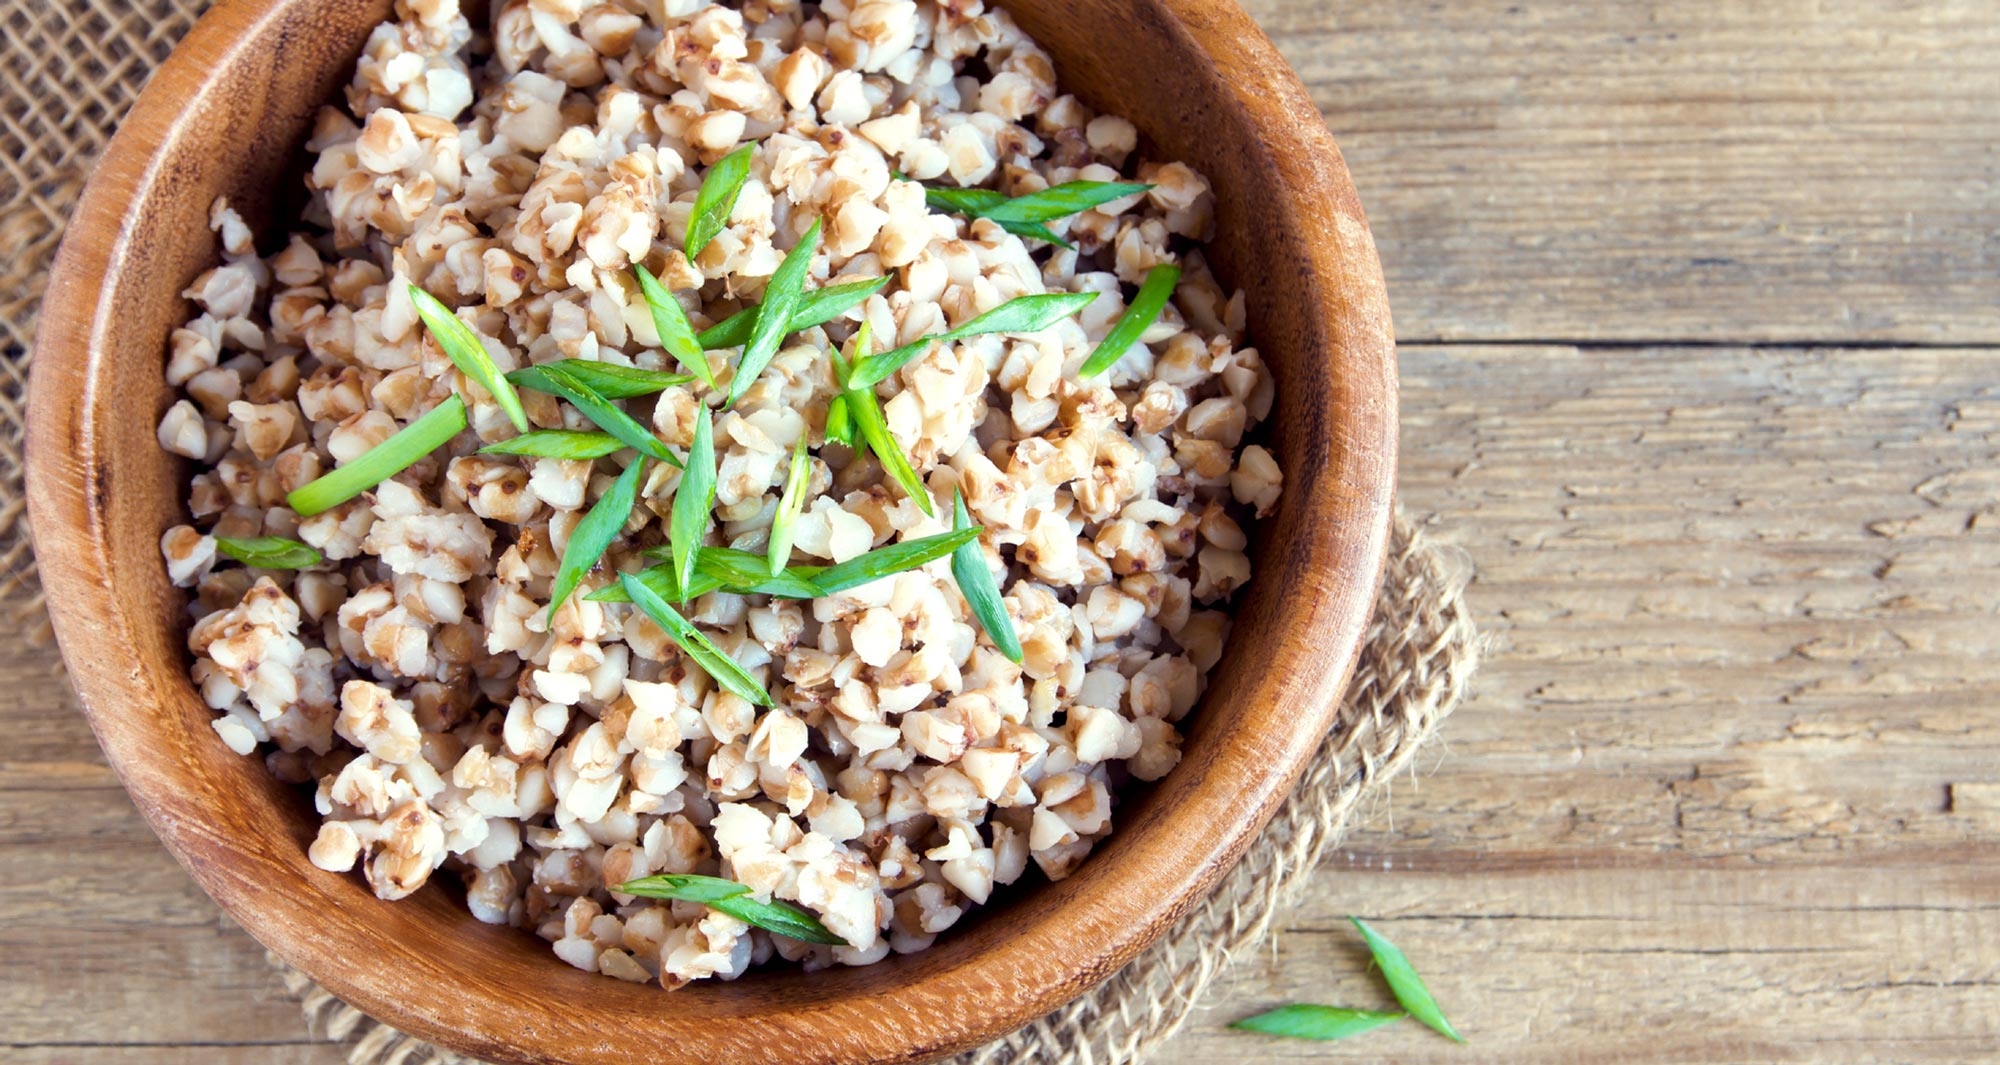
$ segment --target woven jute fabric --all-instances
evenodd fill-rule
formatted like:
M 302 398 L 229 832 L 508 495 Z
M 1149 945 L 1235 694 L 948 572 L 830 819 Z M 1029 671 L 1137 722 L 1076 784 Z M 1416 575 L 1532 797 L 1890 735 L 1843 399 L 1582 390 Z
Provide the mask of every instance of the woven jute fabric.
M 1314 757 L 1295 792 L 1215 893 L 1131 964 L 1070 1005 L 996 1042 L 959 1056 L 952 1065 L 1094 1065 L 1142 1061 L 1180 1028 L 1231 958 L 1266 940 L 1275 916 L 1298 894 L 1320 859 L 1383 781 L 1404 766 L 1466 691 L 1480 647 L 1461 594 L 1470 568 L 1397 517 L 1380 602 L 1339 720 Z M 207 5 L 205 0 L 0 0 L 0 304 L 0 572 L 7 576 L 0 607 L 30 639 L 45 639 L 47 630 L 25 517 L 22 460 L 29 344 L 50 258 L 92 163 L 149 75 Z M 314 1032 L 346 1045 L 353 1065 L 480 1065 L 375 1021 L 273 959 Z
M 1398 515 L 1380 600 L 1336 727 L 1322 743 L 1295 791 L 1213 895 L 1129 965 L 1067 1007 L 954 1060 L 949 1065 L 1114 1065 L 1142 1062 L 1183 1026 L 1230 960 L 1266 941 L 1278 916 L 1305 886 L 1319 861 L 1385 781 L 1404 767 L 1464 695 L 1478 661 L 1480 644 L 1462 596 L 1469 569 L 1455 552 L 1440 549 Z M 482 1065 L 469 1058 L 426 1044 L 366 1016 L 277 961 L 289 991 L 300 998 L 316 1032 L 350 1044 L 352 1065 Z

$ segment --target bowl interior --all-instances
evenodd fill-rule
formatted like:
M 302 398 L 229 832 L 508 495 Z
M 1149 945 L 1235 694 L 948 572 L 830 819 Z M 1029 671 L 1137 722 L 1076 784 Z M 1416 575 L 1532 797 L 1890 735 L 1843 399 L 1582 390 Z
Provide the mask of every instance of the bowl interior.
M 1329 723 L 1367 619 L 1384 539 L 1394 466 L 1395 381 L 1387 311 L 1371 240 L 1334 145 L 1292 74 L 1240 10 L 1204 0 L 1015 0 L 1004 4 L 1054 56 L 1066 90 L 1135 122 L 1163 157 L 1188 161 L 1212 180 L 1219 205 L 1212 259 L 1226 282 L 1247 289 L 1252 338 L 1280 381 L 1269 437 L 1287 476 L 1280 512 L 1259 525 L 1255 580 L 1235 605 L 1236 629 L 1186 741 L 1184 763 L 1162 783 L 1120 805 L 1114 835 L 1069 880 L 1028 890 L 922 952 L 869 967 L 804 974 L 784 969 L 664 994 L 573 970 L 526 932 L 482 925 L 441 885 L 395 905 L 374 899 L 357 877 L 322 873 L 304 858 L 317 823 L 303 798 L 218 742 L 186 677 L 182 594 L 167 583 L 156 549 L 161 531 L 183 519 L 185 472 L 156 445 L 153 426 L 171 399 L 160 374 L 167 335 L 188 313 L 179 291 L 215 258 L 205 219 L 213 198 L 227 194 L 266 235 L 288 221 L 269 217 L 319 103 L 334 96 L 387 3 L 244 0 L 214 10 L 159 72 L 100 166 L 51 280 L 34 370 L 30 489 L 44 578 L 60 638 L 92 725 L 142 811 L 191 872 L 254 935 L 337 994 L 405 1030 L 501 1062 L 840 1062 L 920 1060 L 980 1041 L 1059 1006 L 1120 966 L 1204 894 L 1268 817 Z

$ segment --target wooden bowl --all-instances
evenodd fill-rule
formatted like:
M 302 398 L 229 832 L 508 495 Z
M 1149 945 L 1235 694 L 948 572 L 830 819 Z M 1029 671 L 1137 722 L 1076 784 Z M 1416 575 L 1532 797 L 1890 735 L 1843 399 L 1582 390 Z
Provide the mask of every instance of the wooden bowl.
M 1287 478 L 1280 511 L 1258 527 L 1257 575 L 1238 605 L 1233 639 L 1188 735 L 1183 763 L 1161 783 L 1121 806 L 1116 833 L 1067 880 L 1026 890 L 922 952 L 868 967 L 805 974 L 780 969 L 668 993 L 573 970 L 526 931 L 482 925 L 437 881 L 405 902 L 377 901 L 357 876 L 324 873 L 305 858 L 317 822 L 305 797 L 218 741 L 187 675 L 183 594 L 168 583 L 157 546 L 162 530 L 182 520 L 187 471 L 156 444 L 155 425 L 171 399 L 161 376 L 168 334 L 189 312 L 180 290 L 217 255 L 205 216 L 222 193 L 268 234 L 275 189 L 290 187 L 314 108 L 334 95 L 389 1 L 226 0 L 205 16 L 155 76 L 100 162 L 61 251 L 44 304 L 31 384 L 30 502 L 47 602 L 83 707 L 114 769 L 159 837 L 234 919 L 284 959 L 365 1012 L 426 1039 L 494 1061 L 591 1063 L 918 1062 L 986 1041 L 1063 1005 L 1131 959 L 1206 895 L 1271 815 L 1334 719 L 1376 592 L 1392 493 L 1397 399 L 1390 317 L 1371 235 L 1335 144 L 1306 93 L 1255 25 L 1234 5 L 1216 0 L 1009 0 L 1005 5 L 1054 56 L 1066 87 L 1100 108 L 1130 117 L 1167 158 L 1187 160 L 1212 179 L 1218 201 L 1215 261 L 1224 280 L 1247 289 L 1251 334 L 1280 385 L 1270 440 Z

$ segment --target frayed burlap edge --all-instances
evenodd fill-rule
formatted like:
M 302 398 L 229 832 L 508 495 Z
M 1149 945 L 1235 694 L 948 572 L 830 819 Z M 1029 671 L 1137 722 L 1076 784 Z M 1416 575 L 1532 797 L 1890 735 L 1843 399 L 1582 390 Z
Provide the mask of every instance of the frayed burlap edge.
M 1456 553 L 1433 544 L 1399 513 L 1395 524 L 1376 618 L 1370 628 L 1338 722 L 1315 756 L 1293 794 L 1212 896 L 1137 959 L 1077 1001 L 997 1041 L 954 1058 L 949 1065 L 1107 1065 L 1142 1062 L 1177 1032 L 1232 958 L 1267 939 L 1274 918 L 1297 897 L 1325 853 L 1337 843 L 1364 799 L 1402 767 L 1464 696 L 1479 659 L 1481 646 L 1462 595 L 1471 568 Z M 312 1029 L 333 1041 L 350 1043 L 350 1065 L 483 1065 L 407 1035 L 343 1002 L 272 956 L 287 990 L 300 1000 Z
M 956 1058 L 952 1065 L 998 1065 L 1015 1062 L 1090 1065 L 1140 1061 L 1175 1033 L 1231 957 L 1259 943 L 1375 785 L 1401 768 L 1462 696 L 1478 659 L 1478 642 L 1460 595 L 1469 572 L 1398 517 L 1378 609 L 1340 718 L 1293 795 L 1212 897 L 1134 962 L 1076 1002 L 1000 1040 Z M 0 613 L 33 643 L 47 640 L 47 628 L 24 516 L 22 454 L 30 338 L 54 247 L 93 160 L 149 75 L 206 5 L 204 0 L 0 0 Z M 347 1045 L 354 1065 L 479 1065 L 374 1021 L 281 964 L 283 984 L 301 1003 L 313 1031 Z

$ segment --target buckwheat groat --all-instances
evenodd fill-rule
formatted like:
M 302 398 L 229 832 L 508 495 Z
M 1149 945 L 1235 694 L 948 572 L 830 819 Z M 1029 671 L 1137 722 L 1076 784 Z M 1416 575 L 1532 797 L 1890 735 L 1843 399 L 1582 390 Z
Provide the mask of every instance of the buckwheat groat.
M 160 543 L 170 579 L 191 591 L 192 674 L 222 742 L 313 792 L 322 823 L 310 860 L 398 900 L 448 869 L 479 920 L 530 928 L 577 968 L 673 988 L 779 957 L 814 968 L 918 950 L 1027 871 L 1066 877 L 1112 829 L 1119 786 L 1165 776 L 1180 760 L 1180 731 L 1227 639 L 1226 600 L 1251 577 L 1243 523 L 1275 507 L 1283 476 L 1270 451 L 1244 440 L 1272 406 L 1272 381 L 1244 334 L 1244 303 L 1211 276 L 1200 250 L 1214 222 L 1208 183 L 1183 163 L 1147 159 L 1132 125 L 1062 94 L 1047 53 L 980 0 L 748 0 L 740 8 L 690 0 L 495 0 L 490 23 L 471 25 L 453 0 L 404 0 L 370 39 L 340 106 L 323 107 L 309 142 L 311 201 L 295 232 L 263 249 L 227 202 L 212 211 L 223 260 L 187 290 L 197 314 L 172 336 L 165 377 L 180 392 L 158 426 L 161 447 L 192 460 L 189 516 Z M 751 336 L 678 358 L 633 269 L 650 270 L 696 332 L 787 296 L 780 266 L 804 242 L 804 294 L 887 278 L 833 318 L 783 330 L 767 366 L 737 383 Z M 754 591 L 764 574 L 718 578 L 663 617 L 619 578 L 681 559 L 741 567 L 765 557 L 775 522 L 786 522 L 792 547 L 769 573 L 807 591 Z M 701 874 L 742 884 L 751 903 L 794 903 L 839 945 L 778 933 L 726 906 L 614 890 L 654 874 Z M 522 438 L 498 375 L 567 360 L 680 375 L 591 405 L 563 395 L 561 367 L 519 385 L 520 414 L 544 451 L 481 451 Z M 995 204 L 1076 182 L 1150 185 L 1035 223 L 934 208 L 925 190 L 986 189 Z M 950 533 L 958 494 L 978 531 L 957 572 L 948 553 L 843 587 L 829 577 L 888 548 Z M 1157 266 L 1180 270 L 1171 298 L 1107 372 L 1079 372 Z M 407 448 L 411 423 L 463 401 L 462 429 L 333 502 L 324 478 Z M 1048 326 L 918 344 L 1025 296 L 1097 294 Z M 747 171 L 713 238 L 686 253 L 698 197 L 725 158 L 748 145 Z M 696 483 L 697 436 L 713 443 L 713 499 L 698 546 L 669 537 L 674 502 Z M 426 292 L 471 330 L 475 353 L 453 352 L 419 313 Z M 915 343 L 920 349 L 876 384 L 853 390 L 849 364 Z M 994 583 L 1018 663 L 972 604 L 968 579 Z M 264 536 L 302 542 L 307 564 L 275 563 L 244 543 Z M 796 518 L 779 508 L 799 444 L 806 449 Z M 581 556 L 581 583 L 560 596 L 558 572 Z M 720 678 L 703 638 L 743 679 Z M 884 447 L 915 473 L 899 481 Z

